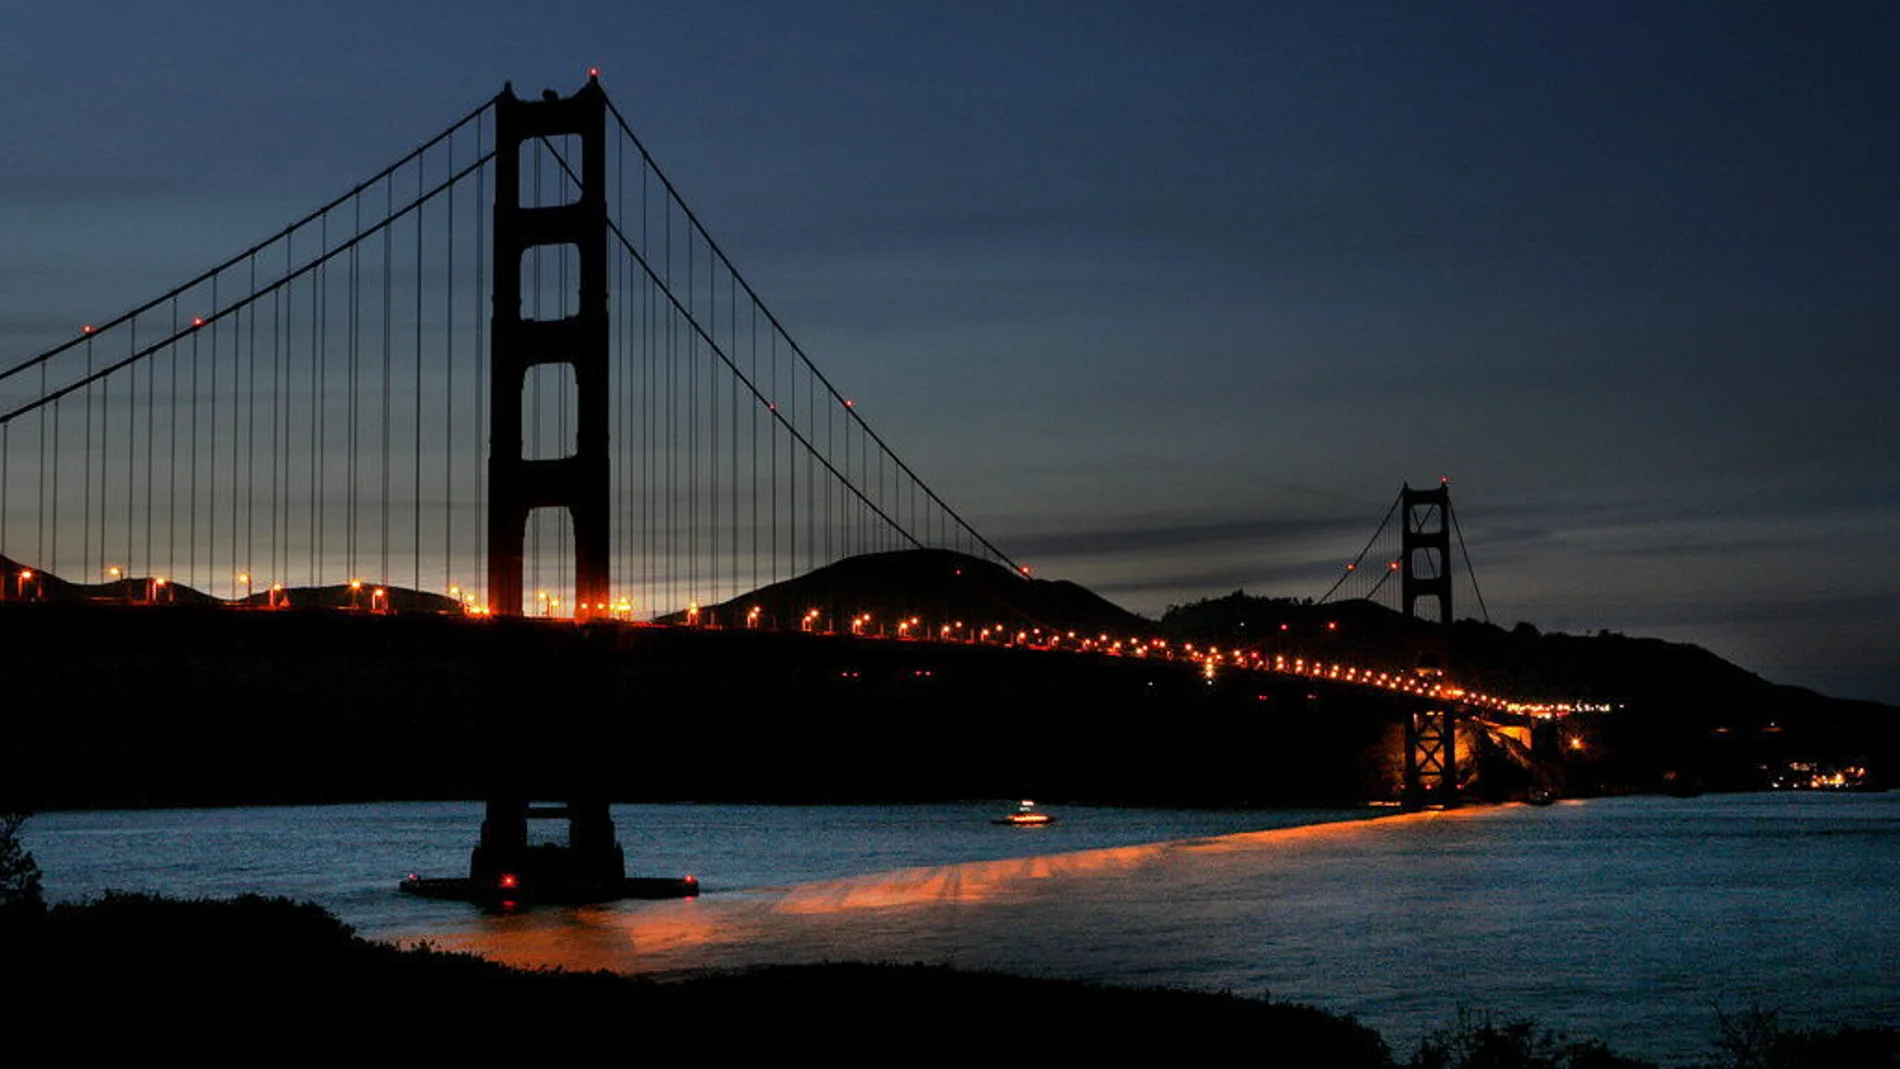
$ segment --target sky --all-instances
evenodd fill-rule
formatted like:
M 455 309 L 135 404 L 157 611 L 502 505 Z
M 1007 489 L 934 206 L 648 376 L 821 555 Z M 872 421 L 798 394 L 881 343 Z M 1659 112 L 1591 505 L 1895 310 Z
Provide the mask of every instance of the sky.
M 1900 430 L 1900 7 L 1882 3 L 1185 3 L 1045 2 L 884 5 L 841 3 L 7 3 L 0 52 L 0 362 L 10 363 L 70 334 L 72 323 L 139 303 L 326 201 L 511 83 L 523 94 L 579 88 L 590 66 L 726 251 L 816 362 L 863 403 L 881 434 L 988 538 L 1041 577 L 1073 579 L 1143 613 L 1222 593 L 1320 595 L 1369 536 L 1400 486 L 1451 478 L 1455 505 L 1492 621 L 1695 641 L 1775 681 L 1900 704 L 1900 563 L 1880 540 L 1900 529 Z

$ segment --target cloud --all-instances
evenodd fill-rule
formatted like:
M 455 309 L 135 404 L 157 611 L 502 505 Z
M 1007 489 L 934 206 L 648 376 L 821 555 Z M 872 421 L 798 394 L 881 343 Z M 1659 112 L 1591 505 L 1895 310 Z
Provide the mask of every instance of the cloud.
M 1164 558 L 1186 555 L 1215 546 L 1282 546 L 1295 541 L 1321 540 L 1337 535 L 1347 541 L 1367 527 L 1366 521 L 1329 518 L 1288 519 L 1283 517 L 1254 516 L 1196 523 L 1107 527 L 1012 536 L 1009 540 L 1011 551 L 1026 557 L 1078 558 L 1146 554 Z

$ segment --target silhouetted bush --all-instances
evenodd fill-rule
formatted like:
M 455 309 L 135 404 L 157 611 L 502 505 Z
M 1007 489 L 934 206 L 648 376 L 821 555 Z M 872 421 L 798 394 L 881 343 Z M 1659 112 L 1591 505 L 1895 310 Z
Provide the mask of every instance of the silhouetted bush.
M 0 932 L 0 958 L 12 986 L 6 1008 L 21 1020 L 98 1020 L 111 1026 L 87 1032 L 88 1054 L 122 1046 L 133 1052 L 172 1048 L 180 1030 L 189 1034 L 194 1065 L 347 1059 L 353 1064 L 530 1064 L 568 1053 L 637 1048 L 645 1058 L 780 1059 L 805 1051 L 856 1062 L 903 1052 L 933 1064 L 951 1052 L 1068 1064 L 1126 1054 L 1130 1044 L 1158 1047 L 1187 1037 L 1215 1048 L 1245 1044 L 1334 1069 L 1392 1069 L 1383 1039 L 1364 1025 L 1313 1008 L 1169 988 L 1142 990 L 917 965 L 861 964 L 782 966 L 704 975 L 668 983 L 597 973 L 514 970 L 468 955 L 368 942 L 318 906 L 250 896 L 228 901 L 177 901 L 141 895 L 111 895 L 91 905 L 55 907 L 38 923 Z
M 1562 1035 L 1538 1028 L 1532 1021 L 1520 1020 L 1496 1023 L 1490 1015 L 1460 1011 L 1456 1026 L 1427 1035 L 1408 1063 L 1408 1069 L 1656 1069 L 1655 1064 L 1614 1055 L 1601 1041 L 1569 1041 Z
M 1741 1014 L 1721 1016 L 1721 1036 L 1716 1040 L 1717 1060 L 1706 1064 L 1705 1069 L 1897 1069 L 1900 1065 L 1900 1027 L 1869 1028 L 1847 1027 L 1829 1030 L 1807 1030 L 1783 1026 L 1773 1011 L 1754 1009 Z
M 38 915 L 44 908 L 40 872 L 31 853 L 26 851 L 19 838 L 19 831 L 27 816 L 19 812 L 0 812 L 0 917 L 13 918 L 23 915 Z

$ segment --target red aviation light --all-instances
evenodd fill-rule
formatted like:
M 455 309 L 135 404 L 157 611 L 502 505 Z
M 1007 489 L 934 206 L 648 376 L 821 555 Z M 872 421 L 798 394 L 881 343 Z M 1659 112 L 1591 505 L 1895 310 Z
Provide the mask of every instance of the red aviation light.
M 206 320 L 200 316 L 193 316 L 192 323 L 193 328 L 199 328 L 205 326 Z
M 519 886 L 519 879 L 517 875 L 513 873 L 502 873 L 498 879 L 498 887 L 505 890 L 514 889 Z
M 84 324 L 81 329 L 82 334 L 86 335 L 90 335 L 96 332 L 97 328 L 90 324 Z
M 600 68 L 596 66 L 588 67 L 587 73 L 590 80 L 598 79 L 600 72 Z

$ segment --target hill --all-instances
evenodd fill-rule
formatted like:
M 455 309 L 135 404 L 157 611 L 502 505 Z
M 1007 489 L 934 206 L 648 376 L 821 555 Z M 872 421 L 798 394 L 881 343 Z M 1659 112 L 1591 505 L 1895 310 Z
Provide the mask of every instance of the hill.
M 1436 628 L 1366 601 L 1322 605 L 1236 593 L 1169 608 L 1160 625 L 1172 638 L 1230 644 L 1331 660 L 1438 668 L 1467 688 L 1524 701 L 1592 707 L 1570 717 L 1579 759 L 1595 756 L 1589 773 L 1600 789 L 1754 788 L 1830 776 L 1836 772 L 1863 767 L 1890 781 L 1900 762 L 1900 709 L 1879 703 L 1829 698 L 1804 688 L 1775 684 L 1696 645 L 1601 631 L 1591 636 L 1543 632 L 1526 622 L 1507 630 L 1475 619 L 1456 622 L 1447 642 Z
M 920 549 L 853 556 L 806 574 L 699 610 L 704 622 L 741 627 L 756 607 L 759 626 L 795 630 L 809 617 L 808 630 L 846 632 L 854 618 L 869 617 L 860 627 L 865 633 L 895 635 L 899 625 L 914 620 L 907 632 L 964 636 L 984 628 L 1029 631 L 1071 631 L 1145 637 L 1158 633 L 1155 624 L 1072 582 L 1031 579 L 989 561 L 947 550 Z M 665 622 L 683 622 L 683 614 L 675 614 Z
M 52 572 L 33 568 L 0 554 L 0 575 L 7 578 L 0 600 L 19 599 L 57 603 L 108 602 L 202 606 L 233 605 L 260 608 L 274 607 L 310 609 L 377 608 L 391 612 L 459 612 L 462 606 L 452 597 L 388 584 L 339 584 L 317 587 L 284 587 L 273 590 L 253 590 L 241 597 L 224 599 L 163 576 L 123 576 L 98 583 L 74 582 Z

